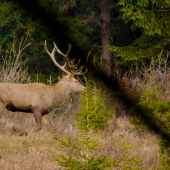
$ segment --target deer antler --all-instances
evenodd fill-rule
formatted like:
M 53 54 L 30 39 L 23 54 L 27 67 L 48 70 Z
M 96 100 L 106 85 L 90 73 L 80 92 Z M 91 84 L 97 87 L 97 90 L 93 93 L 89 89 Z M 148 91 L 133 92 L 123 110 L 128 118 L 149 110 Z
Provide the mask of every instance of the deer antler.
M 77 66 L 78 66 L 79 62 L 80 64 L 80 58 L 77 64 L 76 65 L 72 65 L 69 63 L 69 59 L 68 58 L 70 52 L 72 48 L 72 45 L 70 44 L 68 44 L 68 50 L 66 54 L 63 54 L 59 49 L 53 41 L 53 43 L 55 48 L 58 53 L 64 57 L 67 63 L 67 65 L 69 69 L 70 72 L 71 70 L 71 69 Z
M 64 72 L 69 75 L 72 74 L 64 68 L 66 65 L 66 63 L 62 66 L 57 63 L 57 61 L 56 61 L 54 56 L 55 52 L 55 46 L 53 49 L 52 53 L 49 52 L 47 48 L 46 41 L 45 39 L 45 47 L 44 45 L 45 50 L 47 53 L 51 58 L 55 65 Z M 60 52 L 62 53 L 61 50 Z
M 88 70 L 86 68 L 86 71 L 82 73 L 82 71 L 83 67 L 81 66 L 82 67 L 78 70 L 74 71 L 71 70 L 71 73 L 74 75 L 81 75 L 85 74 Z
M 83 67 L 82 66 L 79 70 L 73 71 L 72 69 L 76 67 L 77 65 L 78 67 L 78 63 L 79 65 L 81 59 L 80 58 L 77 64 L 73 65 L 70 64 L 69 59 L 68 57 L 70 52 L 72 48 L 72 45 L 70 44 L 68 44 L 68 50 L 66 54 L 63 54 L 59 49 L 53 41 L 53 43 L 55 48 L 57 52 L 65 58 L 68 68 L 71 73 L 71 74 L 76 75 L 82 75 L 86 73 L 87 72 L 87 68 L 86 70 L 83 74 L 82 71 Z
M 82 75 L 86 73 L 87 72 L 87 68 L 86 70 L 83 74 L 82 71 L 83 67 L 82 67 L 78 70 L 73 71 L 72 69 L 73 69 L 80 63 L 80 59 L 77 64 L 73 65 L 70 64 L 69 59 L 68 57 L 70 52 L 72 48 L 72 45 L 70 44 L 68 44 L 68 50 L 66 54 L 63 54 L 59 49 L 53 41 L 54 47 L 52 53 L 49 52 L 46 45 L 46 40 L 45 42 L 45 49 L 47 53 L 51 58 L 55 65 L 61 69 L 61 70 L 67 74 L 78 75 Z M 66 62 L 64 65 L 65 66 L 60 66 L 57 62 L 54 57 L 55 51 L 55 50 L 61 55 L 63 56 Z M 66 65 L 67 64 L 69 71 L 68 71 L 64 68 Z

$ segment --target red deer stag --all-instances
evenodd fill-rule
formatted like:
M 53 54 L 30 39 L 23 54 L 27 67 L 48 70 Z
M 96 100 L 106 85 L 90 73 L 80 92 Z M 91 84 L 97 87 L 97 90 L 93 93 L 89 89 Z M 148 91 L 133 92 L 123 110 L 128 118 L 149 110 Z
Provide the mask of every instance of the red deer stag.
M 76 91 L 86 92 L 86 88 L 81 84 L 80 85 L 79 81 L 74 78 L 74 75 L 81 75 L 85 73 L 86 72 L 82 73 L 82 68 L 76 71 L 74 69 L 79 63 L 79 62 L 75 65 L 71 65 L 69 62 L 68 56 L 70 51 L 72 47 L 69 43 L 68 48 L 67 54 L 63 54 L 54 43 L 54 47 L 52 52 L 50 53 L 47 48 L 46 41 L 45 42 L 45 50 L 52 60 L 57 67 L 67 74 L 55 84 L 53 85 L 46 85 L 39 83 L 22 84 L 10 83 L 0 83 L 0 119 L 5 109 L 15 112 L 32 112 L 35 118 L 38 128 L 35 130 L 39 130 L 42 128 L 41 119 L 42 118 L 46 125 L 49 127 L 52 132 L 54 132 L 51 124 L 48 117 L 48 114 L 54 106 L 58 106 L 62 104 L 69 98 L 69 94 L 72 92 L 78 92 Z M 54 57 L 55 51 L 56 51 L 65 58 L 66 62 L 64 66 L 59 65 L 55 59 Z M 68 70 L 64 69 L 67 64 Z

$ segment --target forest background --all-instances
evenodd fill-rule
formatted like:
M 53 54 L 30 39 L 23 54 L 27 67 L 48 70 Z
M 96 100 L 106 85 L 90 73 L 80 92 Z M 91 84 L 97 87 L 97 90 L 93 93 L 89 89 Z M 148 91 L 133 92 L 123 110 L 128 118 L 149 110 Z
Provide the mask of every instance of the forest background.
M 36 69 L 45 74 L 49 74 L 52 66 L 53 72 L 57 72 L 51 61 L 48 58 L 43 49 L 45 38 L 49 41 L 50 45 L 53 40 L 62 49 L 66 51 L 67 47 L 67 43 L 73 44 L 73 51 L 70 55 L 79 58 L 85 58 L 89 50 L 95 45 L 94 52 L 99 59 L 101 55 L 101 49 L 105 48 L 106 52 L 106 45 L 123 46 L 131 44 L 136 39 L 140 37 L 141 33 L 140 29 L 134 32 L 130 29 L 131 23 L 126 23 L 121 17 L 120 6 L 117 5 L 117 1 L 61 1 L 47 1 L 32 1 L 28 2 L 16 1 L 1 1 L 1 17 L 0 40 L 1 52 L 5 53 L 8 48 L 13 42 L 14 33 L 19 40 L 25 34 L 29 34 L 29 41 L 31 41 L 33 45 L 22 54 L 23 60 L 28 59 L 27 62 L 30 72 Z M 103 58 L 113 62 L 114 56 L 112 59 L 112 53 L 103 55 Z M 101 34 L 107 34 L 108 40 L 105 41 Z M 108 12 L 101 12 L 107 7 Z M 102 29 L 102 23 L 106 24 Z
M 47 75 L 51 74 L 51 67 L 54 72 L 58 72 L 43 50 L 45 38 L 49 41 L 50 45 L 53 40 L 65 52 L 67 48 L 67 43 L 73 44 L 73 52 L 71 53 L 71 57 L 80 58 L 85 62 L 87 61 L 86 57 L 89 50 L 91 50 L 94 45 L 93 53 L 99 60 L 101 58 L 106 60 L 112 66 L 117 60 L 119 65 L 128 66 L 129 69 L 132 65 L 137 65 L 144 61 L 150 61 L 152 55 L 156 59 L 156 63 L 160 59 L 157 57 L 169 48 L 169 36 L 170 32 L 169 23 L 169 1 L 156 1 L 152 0 L 138 1 L 127 1 L 123 0 L 119 1 L 94 0 L 90 1 L 86 0 L 78 1 L 79 0 L 62 1 L 52 0 L 48 1 L 44 0 L 38 1 L 23 2 L 18 0 L 13 1 L 5 0 L 1 0 L 0 11 L 0 39 L 1 53 L 5 53 L 8 48 L 13 42 L 14 33 L 16 38 L 21 39 L 24 33 L 30 36 L 28 41 L 32 42 L 32 47 L 29 47 L 22 55 L 23 60 L 27 59 L 26 63 L 29 67 L 30 72 L 37 70 Z M 107 50 L 107 45 L 111 47 L 108 47 L 110 51 Z

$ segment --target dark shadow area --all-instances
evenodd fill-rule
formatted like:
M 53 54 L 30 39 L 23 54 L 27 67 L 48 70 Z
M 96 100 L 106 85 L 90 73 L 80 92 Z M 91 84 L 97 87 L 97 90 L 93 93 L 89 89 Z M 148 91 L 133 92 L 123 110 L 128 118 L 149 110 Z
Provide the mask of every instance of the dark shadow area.
M 67 51 L 68 45 L 68 43 L 72 44 L 73 47 L 71 51 L 71 55 L 70 57 L 74 56 L 74 58 L 78 57 L 79 58 L 81 57 L 82 63 L 84 63 L 86 59 L 87 54 L 85 51 L 83 55 L 83 53 L 81 49 L 79 49 L 78 44 L 76 44 L 72 41 L 68 35 L 69 30 L 67 26 L 63 23 L 63 24 L 56 21 L 55 18 L 58 16 L 52 12 L 48 10 L 48 11 L 44 8 L 38 5 L 38 2 L 35 0 L 24 1 L 22 0 L 9 0 L 10 3 L 11 1 L 19 5 L 19 7 L 26 11 L 30 16 L 33 15 L 33 20 L 40 20 L 44 28 L 45 26 L 46 30 L 48 30 L 47 34 L 53 39 L 54 39 L 54 42 L 56 42 L 60 41 L 60 45 L 61 47 L 62 45 L 66 52 Z M 47 43 L 48 45 L 48 42 Z M 80 55 L 81 53 L 81 56 Z
M 100 71 L 94 67 L 90 70 L 91 74 L 97 79 L 98 79 L 104 83 L 112 94 L 116 95 L 115 96 L 122 105 L 125 106 L 126 113 L 133 115 L 137 115 L 140 116 L 141 120 L 141 121 L 148 129 L 161 136 L 162 139 L 161 144 L 162 146 L 163 144 L 163 148 L 169 148 L 170 146 L 170 134 L 165 132 L 161 129 L 161 127 L 156 124 L 155 125 L 155 121 L 151 120 L 144 111 L 142 107 L 138 106 L 136 102 L 129 96 L 125 93 L 125 91 L 120 88 L 120 83 L 116 77 L 116 72 L 114 75 L 114 71 L 108 78 L 107 73 L 105 73 Z M 133 108 L 133 111 L 131 111 L 131 108 Z M 119 116 L 118 114 L 117 116 Z M 122 109 L 123 111 L 123 108 Z

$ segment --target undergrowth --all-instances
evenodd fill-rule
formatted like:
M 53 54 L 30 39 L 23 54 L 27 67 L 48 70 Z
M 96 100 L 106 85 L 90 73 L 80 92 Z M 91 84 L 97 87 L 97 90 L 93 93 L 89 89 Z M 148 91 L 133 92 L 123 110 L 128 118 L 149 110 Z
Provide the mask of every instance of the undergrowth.
M 99 157 L 95 156 L 95 151 L 99 150 L 100 145 L 99 139 L 92 138 L 91 133 L 91 128 L 100 128 L 104 129 L 104 127 L 108 126 L 108 121 L 113 114 L 111 110 L 106 111 L 105 104 L 105 99 L 103 95 L 101 95 L 101 89 L 96 87 L 94 83 L 90 85 L 86 82 L 87 91 L 85 95 L 81 95 L 81 101 L 82 105 L 81 107 L 81 111 L 76 113 L 76 118 L 77 122 L 75 125 L 80 132 L 76 141 L 71 139 L 70 137 L 65 140 L 54 136 L 54 139 L 59 141 L 61 147 L 67 148 L 67 154 L 61 154 L 57 157 L 54 158 L 59 164 L 67 169 L 72 170 L 77 170 L 81 169 L 88 170 L 102 170 L 109 169 L 115 167 L 120 167 L 124 169 L 143 169 L 141 164 L 142 160 L 137 159 L 136 156 L 131 157 L 129 154 L 129 151 L 132 147 L 128 141 L 121 146 L 123 154 L 120 159 L 113 159 L 108 155 L 103 155 Z M 71 152 L 74 152 L 74 157 L 72 156 Z
M 160 160 L 163 169 L 169 169 L 170 163 L 170 156 L 169 158 L 170 151 L 169 153 L 170 144 L 167 139 L 164 138 L 164 134 L 168 139 L 170 135 L 170 96 L 169 90 L 170 92 L 170 70 L 167 63 L 168 59 L 169 51 L 167 57 L 164 61 L 163 56 L 160 56 L 159 64 L 155 62 L 152 58 L 151 63 L 148 67 L 144 63 L 141 68 L 137 68 L 136 71 L 131 70 L 126 73 L 123 77 L 120 85 L 122 89 L 124 89 L 126 94 L 132 99 L 134 99 L 134 107 L 130 108 L 131 117 L 130 122 L 135 126 L 136 130 L 140 130 L 143 125 L 147 126 L 144 128 L 151 131 L 153 130 L 159 133 L 162 138 L 160 145 Z

